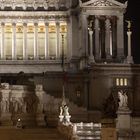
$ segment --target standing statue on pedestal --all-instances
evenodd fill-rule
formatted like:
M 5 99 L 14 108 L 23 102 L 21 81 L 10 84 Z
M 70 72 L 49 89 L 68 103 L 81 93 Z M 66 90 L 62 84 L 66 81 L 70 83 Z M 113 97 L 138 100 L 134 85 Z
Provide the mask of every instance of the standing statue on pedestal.
M 44 109 L 44 104 L 43 100 L 44 96 L 43 85 L 36 85 L 36 90 L 35 88 L 36 94 L 35 92 L 36 96 L 37 105 L 36 112 L 39 113 L 43 113 Z
M 2 98 L 2 100 L 0 104 L 1 104 L 1 112 L 4 113 L 9 112 L 9 102 L 7 98 Z
M 121 90 L 122 91 L 118 91 L 119 104 L 119 108 L 127 108 L 128 106 L 128 98 L 126 94 L 126 92 L 124 92 Z

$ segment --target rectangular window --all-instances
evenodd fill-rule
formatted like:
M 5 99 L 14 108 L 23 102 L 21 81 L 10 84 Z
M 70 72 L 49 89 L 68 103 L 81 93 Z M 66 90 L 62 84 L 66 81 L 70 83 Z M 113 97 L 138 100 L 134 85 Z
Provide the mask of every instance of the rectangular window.
M 115 86 L 128 86 L 128 79 L 126 78 L 115 78 Z

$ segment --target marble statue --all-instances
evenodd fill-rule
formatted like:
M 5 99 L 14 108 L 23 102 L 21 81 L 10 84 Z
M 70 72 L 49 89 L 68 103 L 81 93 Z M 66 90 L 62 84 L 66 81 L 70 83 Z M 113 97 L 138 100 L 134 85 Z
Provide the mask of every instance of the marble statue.
M 44 97 L 43 85 L 36 85 L 36 94 L 35 92 L 36 96 L 37 108 L 37 113 L 42 113 L 44 109 L 43 97 Z
M 12 104 L 13 110 L 15 112 L 23 112 L 23 99 L 18 97 L 16 98 L 17 97 L 12 97 L 10 100 Z
M 69 109 L 67 105 L 65 105 L 63 111 L 64 109 L 64 116 L 69 116 L 69 111 L 68 113 Z
M 82 6 L 82 2 L 83 1 L 79 0 L 79 6 Z
M 9 84 L 7 83 L 1 83 L 2 90 L 3 89 L 9 89 Z
M 128 23 L 127 27 L 130 31 L 131 28 L 131 21 L 127 20 L 126 19 L 127 25 Z
M 36 91 L 43 91 L 43 85 L 36 85 Z
M 128 105 L 128 98 L 126 94 L 126 92 L 123 92 L 122 90 L 118 92 L 119 103 L 119 107 L 122 108 L 123 107 L 127 107 Z
M 1 112 L 4 113 L 9 112 L 9 102 L 7 98 L 3 98 L 1 102 Z
M 42 102 L 40 100 L 37 105 L 37 113 L 42 113 L 43 111 L 44 106 Z
M 89 30 L 92 30 L 93 20 L 90 20 L 89 25 Z
M 64 115 L 63 114 L 63 107 L 61 105 L 60 110 L 60 116 Z

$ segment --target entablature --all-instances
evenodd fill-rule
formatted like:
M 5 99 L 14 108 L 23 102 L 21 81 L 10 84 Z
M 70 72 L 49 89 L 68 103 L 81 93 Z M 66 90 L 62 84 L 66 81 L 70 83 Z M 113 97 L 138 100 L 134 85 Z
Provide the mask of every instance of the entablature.
M 38 11 L 34 12 L 28 11 L 21 12 L 23 11 L 17 12 L 19 11 L 10 12 L 12 11 L 4 11 L 0 12 L 0 21 L 3 22 L 22 22 L 27 21 L 25 22 L 31 21 L 29 22 L 37 20 L 38 21 L 58 21 L 56 20 L 63 21 L 67 21 L 69 17 L 69 13 L 67 12 L 51 12 L 53 11 L 49 12 L 42 12 Z

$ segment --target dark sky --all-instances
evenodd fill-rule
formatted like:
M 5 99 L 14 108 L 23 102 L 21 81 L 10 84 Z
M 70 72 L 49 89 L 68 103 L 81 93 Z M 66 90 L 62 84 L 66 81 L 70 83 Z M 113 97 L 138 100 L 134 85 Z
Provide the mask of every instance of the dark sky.
M 140 0 L 128 0 L 128 6 L 127 11 L 125 15 L 125 19 L 132 20 L 132 50 L 134 58 L 135 63 L 140 63 Z M 126 28 L 126 23 L 125 25 L 125 30 Z M 126 36 L 126 31 L 125 33 L 125 38 Z M 126 45 L 126 42 L 125 43 Z

